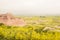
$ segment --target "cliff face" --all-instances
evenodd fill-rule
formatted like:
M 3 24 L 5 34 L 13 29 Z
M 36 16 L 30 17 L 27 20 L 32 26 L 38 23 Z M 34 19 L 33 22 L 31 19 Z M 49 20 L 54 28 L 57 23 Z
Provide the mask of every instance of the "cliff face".
M 26 24 L 24 20 L 23 19 L 14 17 L 12 14 L 6 13 L 8 14 L 0 14 L 0 23 L 2 23 L 6 25 L 13 26 L 25 26 Z

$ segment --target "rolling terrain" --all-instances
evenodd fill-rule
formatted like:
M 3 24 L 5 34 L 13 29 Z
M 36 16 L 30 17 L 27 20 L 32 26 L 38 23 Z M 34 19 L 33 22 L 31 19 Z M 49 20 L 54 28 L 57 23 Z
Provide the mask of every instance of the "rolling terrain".
M 0 23 L 0 40 L 60 40 L 60 16 L 34 16 L 30 17 L 19 17 L 17 18 L 22 18 L 26 23 L 26 25 L 24 26 L 12 26 L 6 25 L 2 23 Z

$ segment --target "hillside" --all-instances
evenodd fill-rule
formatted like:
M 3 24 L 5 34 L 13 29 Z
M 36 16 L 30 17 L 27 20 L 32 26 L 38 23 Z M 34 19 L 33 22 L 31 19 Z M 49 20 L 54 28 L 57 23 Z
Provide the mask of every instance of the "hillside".
M 3 15 L 1 16 L 0 14 L 0 22 L 2 22 L 0 23 L 0 40 L 60 40 L 60 16 L 32 16 L 32 17 L 26 17 L 25 15 L 24 17 L 15 17 L 15 16 L 12 16 L 10 14 L 6 16 L 6 14 Z M 2 25 L 1 23 L 3 23 Z M 18 24 L 20 24 L 18 25 Z M 10 15 L 10 16 L 9 15 Z M 6 16 L 6 17 L 5 16 Z M 12 22 L 12 23 L 11 23 Z M 22 24 L 21 24 L 22 23 Z M 21 26 L 22 25 L 22 26 Z
M 26 25 L 26 24 L 22 18 L 18 18 L 11 14 L 11 13 L 8 13 L 4 14 L 0 14 L 0 23 L 2 23 L 9 26 L 22 26 Z

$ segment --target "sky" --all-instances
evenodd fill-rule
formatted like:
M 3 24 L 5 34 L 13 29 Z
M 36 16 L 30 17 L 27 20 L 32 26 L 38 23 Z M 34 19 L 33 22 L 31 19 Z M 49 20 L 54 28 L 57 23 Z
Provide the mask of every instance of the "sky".
M 8 12 L 10 12 L 16 15 L 27 16 L 34 16 L 47 15 L 60 15 L 60 0 L 0 0 L 0 14 Z

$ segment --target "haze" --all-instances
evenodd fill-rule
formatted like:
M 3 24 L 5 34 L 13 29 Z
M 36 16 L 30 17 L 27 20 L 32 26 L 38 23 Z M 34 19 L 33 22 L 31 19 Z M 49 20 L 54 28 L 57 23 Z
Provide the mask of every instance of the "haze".
M 27 16 L 34 16 L 47 15 L 60 15 L 60 0 L 0 0 L 0 13 L 2 14 L 3 13 L 10 12 L 16 15 Z

